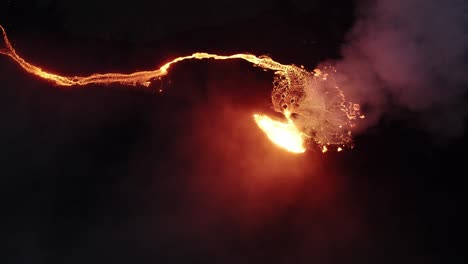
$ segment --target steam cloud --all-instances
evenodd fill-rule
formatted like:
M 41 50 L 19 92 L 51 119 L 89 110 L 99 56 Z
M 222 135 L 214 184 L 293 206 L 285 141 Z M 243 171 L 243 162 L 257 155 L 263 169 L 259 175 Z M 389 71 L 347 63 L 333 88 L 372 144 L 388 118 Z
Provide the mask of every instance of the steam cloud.
M 356 23 L 347 37 L 347 42 L 342 48 L 343 59 L 334 63 L 338 71 L 337 82 L 351 100 L 364 105 L 366 112 L 366 127 L 375 124 L 383 114 L 395 106 L 418 114 L 422 125 L 431 132 L 441 135 L 445 138 L 454 137 L 462 132 L 467 110 L 463 102 L 468 81 L 468 2 L 461 0 L 440 1 L 436 0 L 373 0 L 358 2 Z

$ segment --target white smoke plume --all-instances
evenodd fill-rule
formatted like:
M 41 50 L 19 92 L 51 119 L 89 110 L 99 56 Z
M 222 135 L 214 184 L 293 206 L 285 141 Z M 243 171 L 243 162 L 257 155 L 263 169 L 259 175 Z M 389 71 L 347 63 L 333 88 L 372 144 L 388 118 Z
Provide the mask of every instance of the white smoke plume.
M 396 107 L 417 114 L 421 124 L 431 132 L 447 138 L 455 137 L 462 132 L 468 109 L 463 102 L 466 98 L 468 83 L 468 2 L 463 0 L 372 0 L 370 1 L 358 1 L 356 12 L 356 21 L 342 48 L 343 59 L 333 62 L 338 71 L 337 80 L 340 86 L 351 100 L 364 106 L 366 117 L 364 127 L 375 125 L 383 114 L 389 112 Z

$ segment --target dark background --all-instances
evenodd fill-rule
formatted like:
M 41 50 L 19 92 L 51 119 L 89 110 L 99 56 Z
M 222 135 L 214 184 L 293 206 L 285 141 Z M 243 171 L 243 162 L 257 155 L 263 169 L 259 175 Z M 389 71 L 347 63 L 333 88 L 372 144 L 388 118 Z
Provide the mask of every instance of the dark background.
M 0 60 L 0 140 L 1 236 L 4 243 L 0 255 L 2 263 L 422 263 L 463 263 L 465 238 L 464 201 L 465 153 L 468 146 L 467 136 L 463 135 L 448 142 L 436 143 L 414 121 L 414 116 L 399 109 L 385 115 L 377 125 L 356 136 L 356 148 L 340 153 L 321 153 L 313 148 L 303 155 L 293 155 L 278 149 L 268 141 L 252 120 L 252 112 L 272 113 L 270 95 L 273 73 L 265 72 L 242 61 L 189 61 L 175 65 L 169 75 L 149 88 L 114 85 L 62 88 L 27 74 L 4 55 Z M 155 68 L 170 59 L 198 51 L 226 54 L 242 52 L 268 55 L 283 63 L 294 63 L 312 69 L 323 60 L 338 58 L 345 34 L 353 26 L 355 6 L 352 1 L 286 1 L 203 1 L 188 3 L 184 1 L 103 1 L 5 0 L 0 3 L 0 20 L 20 55 L 41 67 L 64 75 L 84 75 L 96 72 L 128 72 Z

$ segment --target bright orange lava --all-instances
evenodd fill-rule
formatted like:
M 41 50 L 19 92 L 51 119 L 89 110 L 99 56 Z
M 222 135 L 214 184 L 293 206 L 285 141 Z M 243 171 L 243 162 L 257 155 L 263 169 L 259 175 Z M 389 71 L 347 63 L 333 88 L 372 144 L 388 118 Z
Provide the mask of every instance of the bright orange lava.
M 284 65 L 266 56 L 257 56 L 250 54 L 219 55 L 199 52 L 186 56 L 178 57 L 153 70 L 141 71 L 130 73 L 97 73 L 86 76 L 64 76 L 47 71 L 25 60 L 16 52 L 8 38 L 4 29 L 0 24 L 0 31 L 2 35 L 4 47 L 0 47 L 0 53 L 13 59 L 22 69 L 31 74 L 60 86 L 81 86 L 91 84 L 106 84 L 117 83 L 128 85 L 149 87 L 152 81 L 167 75 L 171 65 L 185 60 L 198 59 L 211 59 L 220 60 L 241 59 L 249 62 L 258 67 L 274 71 L 275 75 L 274 88 L 272 95 L 272 99 L 276 111 L 281 111 L 289 122 L 285 123 L 275 121 L 264 115 L 255 114 L 254 118 L 257 124 L 275 144 L 291 152 L 298 153 L 305 153 L 304 141 L 308 138 L 313 138 L 306 135 L 310 131 L 303 127 L 304 131 L 300 131 L 289 117 L 289 112 L 284 109 L 290 110 L 285 103 L 286 97 L 290 103 L 299 101 L 293 98 L 298 94 L 309 95 L 304 90 L 311 80 L 316 81 L 317 76 L 321 74 L 319 70 L 314 73 L 294 65 Z M 326 150 L 326 144 L 330 143 L 330 139 L 339 138 L 338 142 L 331 143 L 343 145 L 350 140 L 350 132 L 341 129 L 345 126 L 349 125 L 355 118 L 359 105 L 355 104 L 349 104 L 353 107 L 346 106 L 344 96 L 337 86 L 330 98 L 338 98 L 334 101 L 328 98 L 328 92 L 317 93 L 317 90 L 313 90 L 315 86 L 311 86 L 313 100 L 311 102 L 317 102 L 324 107 L 313 109 L 318 113 L 315 117 L 310 119 L 313 129 L 320 128 L 318 136 L 313 139 Z
M 176 58 L 168 62 L 157 69 L 148 71 L 142 71 L 131 73 L 106 73 L 102 74 L 98 73 L 87 76 L 63 76 L 46 71 L 35 65 L 28 62 L 19 56 L 11 44 L 3 27 L 0 24 L 0 29 L 2 33 L 5 49 L 0 49 L 0 53 L 9 56 L 21 66 L 27 72 L 54 83 L 60 86 L 70 86 L 94 84 L 102 84 L 119 83 L 127 85 L 140 85 L 148 87 L 153 79 L 158 79 L 166 75 L 171 65 L 185 60 L 196 59 L 214 59 L 219 60 L 238 59 L 242 59 L 262 68 L 278 71 L 285 71 L 292 70 L 293 65 L 284 65 L 277 62 L 268 57 L 264 56 L 257 57 L 251 54 L 237 54 L 226 56 L 199 52 L 191 55 Z
M 157 69 L 149 71 L 141 71 L 127 74 L 123 73 L 116 73 L 94 74 L 87 76 L 63 76 L 46 71 L 35 65 L 28 62 L 18 55 L 8 38 L 4 29 L 0 24 L 0 29 L 2 33 L 5 46 L 5 49 L 0 49 L 0 53 L 9 56 L 22 67 L 25 71 L 41 78 L 52 82 L 60 86 L 79 86 L 91 84 L 102 84 L 119 83 L 127 85 L 140 85 L 148 87 L 153 79 L 158 79 L 166 75 L 171 65 L 185 60 L 194 59 L 214 59 L 219 60 L 238 59 L 242 59 L 262 68 L 278 71 L 295 71 L 297 67 L 290 65 L 283 65 L 265 56 L 258 57 L 251 54 L 237 54 L 226 56 L 199 52 L 191 55 L 176 58 Z M 275 144 L 291 152 L 300 153 L 305 152 L 302 133 L 295 127 L 292 121 L 287 117 L 289 122 L 285 124 L 271 119 L 268 116 L 255 114 L 255 120 L 259 126 Z
M 277 145 L 282 148 L 290 152 L 297 153 L 304 153 L 306 150 L 304 146 L 304 142 L 305 136 L 302 132 L 298 130 L 292 121 L 289 117 L 289 113 L 287 111 L 285 114 L 289 122 L 285 123 L 276 121 L 265 115 L 255 114 L 254 118 L 257 124 L 265 133 L 270 140 Z

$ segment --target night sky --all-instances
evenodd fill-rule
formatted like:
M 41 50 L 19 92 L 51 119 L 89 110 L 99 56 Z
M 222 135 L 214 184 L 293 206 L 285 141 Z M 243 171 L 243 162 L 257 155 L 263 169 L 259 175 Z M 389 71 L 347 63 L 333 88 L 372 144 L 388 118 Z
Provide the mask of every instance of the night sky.
M 288 153 L 272 145 L 253 122 L 252 113 L 259 112 L 274 115 L 270 98 L 273 75 L 242 61 L 187 61 L 174 66 L 168 76 L 146 88 L 115 85 L 62 88 L 27 74 L 8 57 L 0 56 L 0 193 L 2 198 L 0 234 L 4 243 L 0 250 L 0 263 L 308 263 L 325 264 L 464 263 L 465 195 L 466 154 L 468 139 L 466 132 L 466 86 L 462 86 L 456 107 L 444 107 L 446 116 L 456 109 L 461 117 L 455 133 L 448 135 L 427 128 L 428 111 L 418 112 L 419 108 L 403 107 L 397 103 L 356 133 L 354 149 L 323 154 L 314 146 L 302 156 Z M 20 55 L 45 69 L 65 75 L 84 75 L 96 72 L 127 72 L 157 68 L 169 59 L 199 51 L 222 54 L 242 53 L 265 54 L 282 63 L 292 63 L 312 69 L 326 60 L 341 60 L 341 50 L 358 18 L 361 2 L 341 0 L 214 1 L 76 0 L 1 0 L 0 21 Z M 450 127 L 455 124 L 438 118 L 430 122 L 431 127 Z

